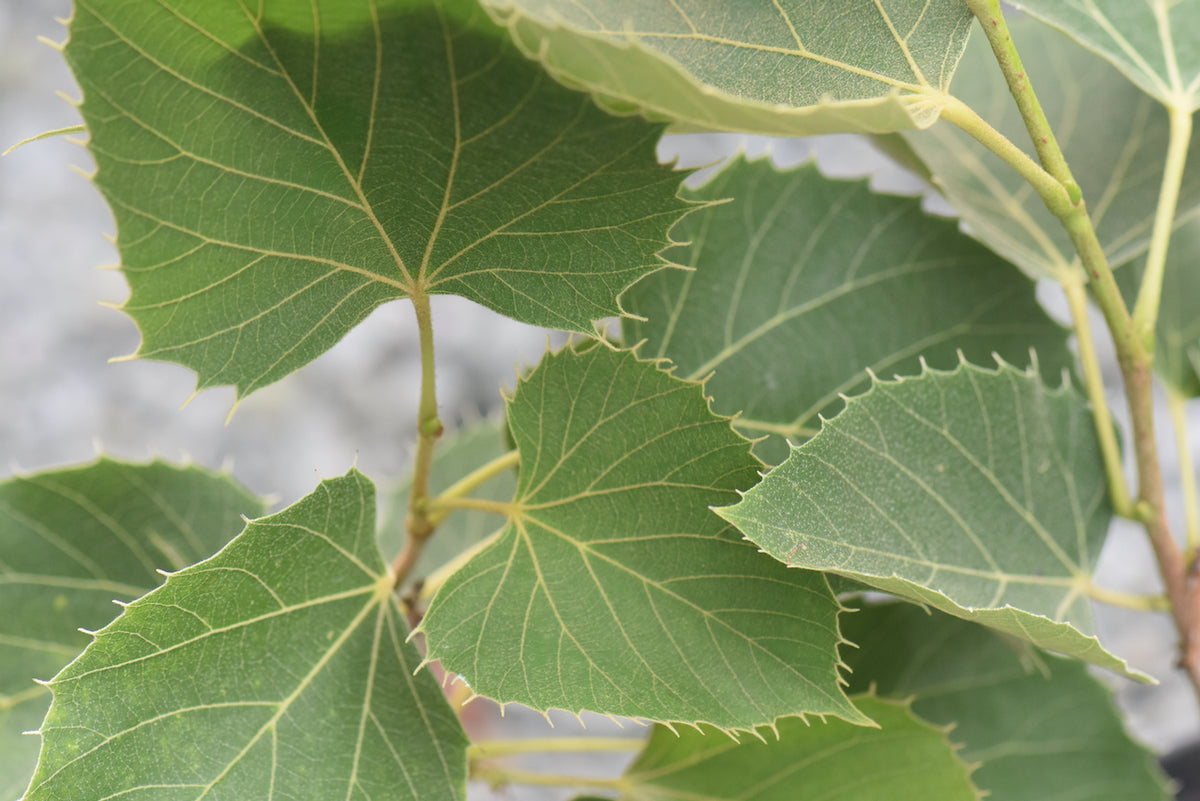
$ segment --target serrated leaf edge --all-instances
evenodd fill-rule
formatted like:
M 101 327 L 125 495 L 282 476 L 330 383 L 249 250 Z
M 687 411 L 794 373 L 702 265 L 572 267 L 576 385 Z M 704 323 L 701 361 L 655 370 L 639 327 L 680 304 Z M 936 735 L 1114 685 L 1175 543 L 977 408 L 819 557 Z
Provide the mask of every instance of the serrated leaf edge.
M 553 706 L 539 707 L 511 701 L 505 702 L 472 689 L 462 704 L 466 705 L 477 699 L 485 699 L 498 705 L 502 716 L 509 705 L 530 709 L 540 714 L 553 726 L 550 711 L 561 711 L 573 716 L 581 726 L 586 724 L 581 715 L 585 712 L 604 715 L 619 725 L 621 720 L 630 720 L 639 725 L 661 724 L 678 735 L 675 725 L 688 726 L 701 733 L 705 725 L 737 740 L 739 733 L 748 734 L 766 742 L 757 729 L 772 731 L 778 740 L 778 720 L 795 717 L 807 722 L 810 716 L 825 722 L 827 717 L 835 717 L 851 724 L 871 728 L 879 728 L 878 724 L 860 712 L 860 720 L 854 720 L 832 713 L 807 713 L 777 716 L 774 721 L 746 728 L 720 726 L 703 720 L 689 721 L 682 720 L 666 721 L 638 718 L 618 718 L 612 714 L 581 708 L 576 711 Z M 630 347 L 619 347 L 606 339 L 587 337 L 578 348 L 573 335 L 559 348 L 548 346 L 538 364 L 524 375 L 519 374 L 513 391 L 500 390 L 506 404 L 531 380 L 546 357 L 566 352 L 569 356 L 579 356 L 594 347 L 604 347 L 615 353 L 629 353 L 639 362 L 654 365 L 655 369 L 676 380 L 699 389 L 708 411 L 713 417 L 726 422 L 735 435 L 744 443 L 750 456 L 762 467 L 767 467 L 752 451 L 753 442 L 735 429 L 732 423 L 740 413 L 729 416 L 712 411 L 712 398 L 704 391 L 707 379 L 697 380 L 681 378 L 673 374 L 677 366 L 667 358 L 643 358 L 636 352 L 645 342 L 640 342 Z M 838 640 L 834 645 L 836 686 L 840 689 L 850 685 L 846 675 L 853 671 L 840 655 L 842 646 L 860 647 L 843 636 L 840 623 L 841 614 L 856 611 L 841 603 L 823 576 L 826 588 L 837 607 Z M 501 529 L 469 550 L 472 556 L 502 534 Z M 406 642 L 418 636 L 427 637 L 423 618 L 410 632 Z M 442 685 L 459 681 L 470 688 L 465 679 L 446 670 Z M 443 578 L 442 583 L 464 566 L 468 560 L 460 558 L 451 563 L 455 569 Z M 426 654 L 416 668 L 414 674 L 436 661 Z M 851 699 L 843 690 L 842 697 L 855 709 Z M 775 559 L 760 550 L 764 558 Z M 708 507 L 713 511 L 722 507 Z M 741 532 L 730 522 L 735 531 Z
M 525 45 L 516 34 L 518 23 L 526 19 L 548 31 L 569 31 L 574 35 L 624 50 L 637 50 L 672 70 L 699 93 L 725 104 L 767 114 L 772 118 L 800 120 L 822 111 L 893 106 L 902 112 L 912 124 L 911 129 L 923 130 L 933 125 L 950 98 L 949 93 L 933 90 L 920 94 L 914 93 L 904 94 L 897 88 L 876 98 L 824 102 L 807 106 L 775 104 L 731 94 L 698 80 L 677 61 L 642 44 L 632 36 L 618 39 L 575 28 L 553 12 L 550 20 L 544 21 L 523 12 L 507 0 L 483 0 L 484 9 L 494 22 L 509 32 L 510 38 L 527 57 L 538 62 L 552 78 L 566 87 L 590 94 L 600 108 L 615 116 L 638 114 L 653 122 L 670 122 L 676 133 L 718 130 L 758 135 L 766 132 L 763 127 L 748 126 L 712 128 L 691 120 L 679 120 L 671 113 L 634 98 L 618 96 L 603 88 L 580 80 L 550 63 L 546 57 L 547 39 L 536 52 Z M 773 135 L 790 136 L 787 125 L 779 125 Z M 875 133 L 889 133 L 899 129 L 882 128 Z M 923 108 L 934 112 L 921 114 Z

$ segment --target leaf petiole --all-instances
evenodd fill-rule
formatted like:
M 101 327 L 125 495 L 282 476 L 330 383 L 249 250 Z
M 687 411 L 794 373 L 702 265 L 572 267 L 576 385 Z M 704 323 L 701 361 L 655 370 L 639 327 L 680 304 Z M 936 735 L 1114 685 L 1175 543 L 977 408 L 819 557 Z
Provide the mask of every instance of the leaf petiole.
M 506 471 L 517 467 L 519 463 L 519 452 L 513 449 L 483 465 L 461 479 L 431 501 L 431 509 L 428 516 L 431 523 L 435 527 L 441 524 L 454 507 L 447 504 L 447 502 L 465 496 L 470 492 Z
M 548 774 L 518 769 L 495 766 L 481 766 L 472 764 L 470 776 L 473 780 L 485 782 L 494 788 L 511 784 L 580 788 L 607 789 L 624 792 L 630 789 L 630 782 L 622 778 L 606 779 L 560 774 Z
M 1149 612 L 1170 612 L 1171 608 L 1168 598 L 1162 595 L 1146 595 L 1110 590 L 1099 586 L 1089 581 L 1086 590 L 1087 597 L 1094 601 L 1108 605 L 1136 611 Z
M 418 324 L 422 372 L 421 388 L 417 422 L 418 436 L 404 546 L 392 566 L 393 587 L 400 587 L 419 559 L 425 543 L 433 533 L 435 526 L 429 518 L 429 482 L 434 448 L 443 431 L 438 415 L 436 393 L 433 336 L 429 296 L 422 291 L 411 296 Z
M 552 738 L 531 738 L 496 740 L 482 740 L 474 742 L 468 749 L 468 757 L 471 761 L 537 753 L 631 752 L 641 750 L 645 744 L 644 739 L 625 737 L 556 737 Z
M 1145 270 L 1133 312 L 1133 321 L 1136 332 L 1149 352 L 1153 353 L 1154 328 L 1157 320 L 1169 242 L 1174 224 L 1181 184 L 1192 135 L 1192 111 L 1177 107 L 1169 107 L 1169 141 L 1163 177 L 1152 232 Z
M 1109 490 L 1115 513 L 1121 517 L 1134 518 L 1134 512 L 1124 474 L 1120 451 L 1105 394 L 1102 376 L 1090 328 L 1085 284 L 1077 276 L 1061 281 L 1067 298 L 1077 338 L 1087 392 L 1091 403 L 1095 426 L 1103 457 Z

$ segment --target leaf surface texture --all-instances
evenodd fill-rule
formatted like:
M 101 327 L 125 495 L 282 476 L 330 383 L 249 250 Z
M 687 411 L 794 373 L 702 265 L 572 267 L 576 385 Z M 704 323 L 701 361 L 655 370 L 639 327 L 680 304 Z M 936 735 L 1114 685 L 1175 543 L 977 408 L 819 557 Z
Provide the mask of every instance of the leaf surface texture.
M 714 373 L 705 385 L 720 413 L 741 413 L 735 424 L 750 437 L 773 433 L 797 442 L 815 433 L 821 416 L 830 417 L 843 407 L 840 396 L 864 389 L 871 371 L 884 376 L 920 373 L 920 359 L 937 368 L 953 368 L 962 356 L 977 364 L 991 364 L 995 353 L 1011 363 L 1025 365 L 1035 349 L 1043 376 L 1056 382 L 1074 360 L 1066 345 L 1067 331 L 1049 318 L 1037 303 L 1033 282 L 957 229 L 954 222 L 924 214 L 918 199 L 875 194 L 866 182 L 825 179 L 813 163 L 780 173 L 767 161 L 736 160 L 693 195 L 699 200 L 733 199 L 729 203 L 709 206 L 677 226 L 673 235 L 690 244 L 669 250 L 668 258 L 696 268 L 694 272 L 664 271 L 641 281 L 624 297 L 629 310 L 647 319 L 623 321 L 626 342 L 646 341 L 643 353 L 672 360 L 682 376 L 698 380 Z M 781 461 L 787 451 L 781 440 L 758 448 L 767 461 Z
M 625 797 L 631 801 L 728 801 L 791 801 L 802 798 L 842 801 L 883 798 L 895 801 L 976 801 L 981 797 L 970 779 L 970 768 L 959 756 L 946 731 L 916 717 L 904 704 L 861 695 L 854 700 L 881 728 L 856 727 L 839 720 L 807 724 L 796 717 L 779 721 L 777 733 L 763 732 L 764 741 L 746 737 L 738 743 L 710 728 L 674 733 L 662 726 L 656 727 L 646 748 L 623 777 L 634 787 Z
M 212 558 L 171 575 L 162 587 L 132 604 L 50 683 L 55 697 L 43 729 L 43 752 L 27 800 L 117 797 L 216 801 L 265 797 L 308 799 L 465 799 L 466 738 L 434 679 L 426 672 L 414 675 L 418 660 L 375 544 L 374 487 L 355 471 L 324 483 L 312 494 L 280 513 L 248 523 L 244 532 Z
M 1103 649 L 1093 635 L 1088 593 L 1093 570 L 1112 515 L 1094 429 L 1085 400 L 1069 387 L 1050 391 L 1037 375 L 1004 365 L 992 372 L 965 363 L 953 372 L 926 371 L 922 376 L 891 382 L 876 381 L 868 392 L 848 401 L 845 411 L 823 425 L 819 434 L 796 449 L 737 505 L 717 510 L 764 550 L 789 565 L 832 572 L 1009 633 L 1021 639 L 1131 675 L 1141 676 Z
M 548 356 L 518 387 L 508 406 L 508 419 L 520 456 L 518 486 L 506 528 L 441 587 L 420 627 L 427 637 L 429 657 L 463 677 L 477 694 L 538 709 L 584 710 L 658 721 L 706 722 L 724 729 L 747 729 L 792 714 L 827 713 L 859 723 L 867 721 L 842 694 L 838 672 L 838 606 L 821 574 L 788 570 L 747 543 L 708 508 L 737 500 L 736 491 L 754 484 L 760 464 L 750 453 L 749 444 L 708 408 L 700 384 L 679 380 L 629 353 L 596 343 L 582 352 L 569 349 Z
M 1017 0 L 1015 6 L 1063 31 L 1112 63 L 1141 89 L 1167 106 L 1191 112 L 1200 107 L 1200 4 L 1193 0 L 1143 0 L 1139 3 L 1120 0 Z
M 139 465 L 103 458 L 91 465 L 12 478 L 0 484 L 0 607 L 5 613 L 0 616 L 0 800 L 11 801 L 24 792 L 37 760 L 38 739 L 21 733 L 39 728 L 50 701 L 50 692 L 33 681 L 49 679 L 84 649 L 90 640 L 78 628 L 99 629 L 120 613 L 113 600 L 128 602 L 155 588 L 162 580 L 157 569 L 177 569 L 213 554 L 242 528 L 241 515 L 258 516 L 264 504 L 227 476 L 192 467 L 176 467 L 161 462 Z
M 1011 21 L 1012 34 L 1027 72 L 1080 187 L 1101 244 L 1112 267 L 1118 267 L 1141 255 L 1148 247 L 1162 179 L 1169 130 L 1168 113 L 1101 58 L 1038 21 L 1022 17 Z M 1008 166 L 950 123 L 942 123 L 921 134 L 902 135 L 933 177 L 936 185 L 961 215 L 971 234 L 1036 278 L 1062 278 L 1079 272 L 1070 238 L 1029 185 Z M 968 104 L 1001 133 L 1036 160 L 1029 136 L 985 37 L 978 36 L 968 46 L 952 87 L 954 95 Z M 1200 213 L 1200 137 L 1191 144 L 1176 213 L 1180 221 Z
M 663 264 L 655 254 L 669 243 L 665 232 L 688 208 L 676 197 L 679 175 L 654 159 L 659 126 L 605 115 L 585 96 L 562 88 L 525 60 L 471 0 L 384 0 L 368 3 L 297 0 L 267 3 L 257 15 L 246 5 L 187 0 L 146 3 L 86 0 L 77 5 L 66 55 L 84 91 L 83 111 L 98 169 L 95 181 L 115 212 L 123 269 L 132 290 L 125 307 L 144 336 L 137 356 L 180 363 L 197 372 L 199 388 L 232 383 L 240 396 L 279 379 L 322 354 L 381 303 L 418 294 L 456 293 L 523 322 L 590 333 L 593 320 L 620 313 L 617 298 L 629 284 Z
M 868 606 L 844 617 L 847 637 L 862 645 L 847 655 L 853 669 L 852 686 L 860 692 L 870 687 L 881 696 L 911 700 L 913 713 L 939 726 L 953 726 L 951 737 L 962 746 L 961 759 L 980 766 L 971 776 L 991 801 L 1128 801 L 1167 801 L 1172 797 L 1152 754 L 1127 735 L 1109 690 L 1080 663 L 1051 656 L 979 626 L 905 603 Z
M 495 18 L 507 27 L 519 46 L 565 83 L 594 92 L 601 104 L 619 114 L 637 110 L 678 123 L 680 128 L 728 130 L 779 136 L 797 136 L 845 132 L 877 132 L 926 127 L 936 120 L 974 17 L 956 0 L 780 0 L 770 3 L 745 0 L 713 3 L 702 0 L 583 0 L 567 4 L 552 0 L 483 0 Z

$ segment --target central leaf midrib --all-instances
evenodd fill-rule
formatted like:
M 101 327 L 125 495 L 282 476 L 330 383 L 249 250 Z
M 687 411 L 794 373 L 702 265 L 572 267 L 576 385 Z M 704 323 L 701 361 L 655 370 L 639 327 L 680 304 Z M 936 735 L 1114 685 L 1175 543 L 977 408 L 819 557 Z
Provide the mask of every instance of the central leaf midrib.
M 242 5 L 242 10 L 263 46 L 275 62 L 286 84 L 292 91 L 301 108 L 320 135 L 324 146 L 331 155 L 357 198 L 363 211 L 383 242 L 403 277 L 405 289 L 411 294 L 418 290 L 419 282 L 414 279 L 396 248 L 395 244 L 383 226 L 366 196 L 356 175 L 351 172 L 340 152 L 333 144 L 311 104 L 307 100 L 264 33 L 258 21 L 251 16 L 248 8 Z M 377 48 L 380 43 L 379 21 L 376 13 L 372 13 L 372 23 L 376 36 Z M 381 80 L 378 72 L 380 65 L 377 58 L 375 81 Z M 361 171 L 365 174 L 366 162 L 365 152 Z M 375 118 L 373 105 L 370 118 L 372 126 Z M 373 104 L 377 99 L 377 94 L 372 93 Z M 374 0 L 371 0 L 371 9 L 375 9 Z

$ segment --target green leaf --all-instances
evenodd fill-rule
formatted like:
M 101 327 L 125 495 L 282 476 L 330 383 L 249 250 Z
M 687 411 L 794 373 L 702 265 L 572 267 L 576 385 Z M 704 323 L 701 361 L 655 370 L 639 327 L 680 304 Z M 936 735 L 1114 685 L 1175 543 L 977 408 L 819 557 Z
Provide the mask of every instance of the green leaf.
M 1190 112 L 1200 108 L 1200 7 L 1192 0 L 1145 0 L 1138 2 L 1123 0 L 1015 0 L 1015 6 L 1054 26 L 1111 62 L 1143 91 L 1170 107 Z
M 1196 218 L 1174 232 L 1166 260 L 1163 280 L 1162 295 L 1156 327 L 1154 367 L 1166 382 L 1186 397 L 1200 397 L 1200 313 L 1200 271 L 1196 266 L 1200 257 L 1200 218 Z M 1128 269 L 1117 272 L 1117 280 L 1131 307 L 1136 298 L 1146 264 L 1143 258 Z
M 857 727 L 838 720 L 808 724 L 795 717 L 779 720 L 776 735 L 765 731 L 763 742 L 749 738 L 739 744 L 710 728 L 677 734 L 662 726 L 656 727 L 645 749 L 623 778 L 633 787 L 623 798 L 639 801 L 674 801 L 681 798 L 699 801 L 793 801 L 800 798 L 827 801 L 860 801 L 864 799 L 963 801 L 976 801 L 981 797 L 971 780 L 970 771 L 947 737 L 947 731 L 916 718 L 905 704 L 867 696 L 854 699 L 858 707 L 881 726 L 876 729 Z
M 629 353 L 598 344 L 548 355 L 519 385 L 508 406 L 508 420 L 520 454 L 518 486 L 505 529 L 439 588 L 420 627 L 427 637 L 428 658 L 461 675 L 477 694 L 538 709 L 584 710 L 658 721 L 705 722 L 724 729 L 748 729 L 793 714 L 831 714 L 859 724 L 868 722 L 839 689 L 837 605 L 822 574 L 788 570 L 744 541 L 707 507 L 737 500 L 737 491 L 755 484 L 759 462 L 750 454 L 749 444 L 709 409 L 700 384 L 679 380 Z
M 1083 194 L 1106 256 L 1114 267 L 1127 263 L 1147 250 L 1161 184 L 1169 127 L 1166 111 L 1100 58 L 1048 27 L 1028 18 L 1016 18 L 1011 25 L 1013 38 Z M 1061 278 L 1079 270 L 1069 235 L 1022 178 L 960 130 L 945 122 L 920 135 L 903 135 L 936 179 L 935 184 L 959 212 L 972 235 L 1037 278 Z M 1037 160 L 1030 139 L 985 37 L 976 37 L 965 53 L 953 86 L 953 94 L 979 112 L 990 124 Z M 1176 215 L 1181 220 L 1200 213 L 1200 140 L 1192 142 Z
M 492 421 L 481 421 L 448 433 L 440 440 L 432 462 L 429 483 L 430 494 L 436 496 L 477 468 L 510 452 L 500 425 Z M 457 510 L 438 526 L 436 536 L 429 540 L 412 572 L 414 578 L 422 580 L 501 528 L 502 519 L 493 514 L 472 510 Z M 403 544 L 410 488 L 410 482 L 406 481 L 391 493 L 390 512 L 381 527 L 379 535 L 380 548 L 385 557 L 391 559 L 398 555 Z M 516 490 L 516 478 L 514 470 L 506 470 L 491 479 L 480 488 L 470 493 L 470 497 L 500 502 L 511 500 Z
M 335 798 L 464 799 L 467 737 L 430 674 L 412 675 L 420 660 L 411 644 L 375 543 L 374 487 L 355 470 L 342 478 L 324 481 L 311 495 L 278 514 L 248 523 L 244 532 L 212 558 L 171 575 L 163 586 L 132 604 L 50 683 L 55 698 L 42 730 L 44 751 L 26 800 L 129 797 L 163 799 Z
M 844 132 L 877 132 L 926 127 L 935 122 L 945 103 L 946 91 L 970 31 L 972 16 L 960 0 L 848 0 L 707 3 L 654 0 L 615 3 L 593 0 L 565 3 L 554 0 L 482 0 L 495 18 L 507 27 L 520 48 L 537 59 L 560 81 L 593 92 L 602 106 L 620 114 L 641 111 L 652 117 L 676 121 L 682 129 L 730 130 L 778 136 L 798 136 Z
M 868 393 L 849 400 L 845 410 L 774 470 L 737 505 L 717 510 L 764 550 L 788 565 L 830 571 L 1008 633 L 1036 644 L 1133 676 L 1145 678 L 1103 649 L 1093 636 L 1088 595 L 1092 573 L 1112 515 L 1093 423 L 1084 400 L 1067 385 L 1052 392 L 1034 372 L 1022 372 L 1003 364 L 993 372 L 964 363 L 954 372 L 925 371 L 920 377 L 891 382 L 875 381 Z
M 852 686 L 862 691 L 871 686 L 881 695 L 911 700 L 914 713 L 938 725 L 953 725 L 953 738 L 964 746 L 959 755 L 969 763 L 983 763 L 971 776 L 990 801 L 1053 801 L 1059 799 L 1087 799 L 1091 801 L 1167 801 L 1172 797 L 1151 753 L 1126 735 L 1109 691 L 1083 664 L 1048 656 L 1010 638 L 936 612 L 932 614 L 906 603 L 869 606 L 843 619 L 847 636 L 861 645 L 847 654 L 853 671 Z
M 237 3 L 86 0 L 77 4 L 66 54 L 85 95 L 82 109 L 99 169 L 95 180 L 116 214 L 120 255 L 132 293 L 125 307 L 143 334 L 139 357 L 180 363 L 198 372 L 198 387 L 235 384 L 239 398 L 294 371 L 327 350 L 381 303 L 417 294 L 456 293 L 526 323 L 589 332 L 595 319 L 620 313 L 617 298 L 630 283 L 663 265 L 655 253 L 670 243 L 666 231 L 689 207 L 677 197 L 679 175 L 654 159 L 660 128 L 635 119 L 613 120 L 585 97 L 556 85 L 521 55 L 471 0 L 384 0 L 371 4 L 323 0 L 284 0 L 267 4 L 259 17 Z
M 112 601 L 130 602 L 161 583 L 157 569 L 177 569 L 214 553 L 242 528 L 241 515 L 261 515 L 264 505 L 230 478 L 198 467 L 175 467 L 158 461 L 139 466 L 102 458 L 90 465 L 12 478 L 0 484 L 0 608 L 6 613 L 0 616 L 0 800 L 11 801 L 25 790 L 37 759 L 38 739 L 20 733 L 38 728 L 49 704 L 49 691 L 33 680 L 50 678 L 83 650 L 90 640 L 78 627 L 101 628 L 119 613 Z
M 1066 346 L 1067 331 L 1048 317 L 1037 303 L 1034 284 L 1014 268 L 959 231 L 954 222 L 923 213 L 919 199 L 873 194 L 866 182 L 825 179 L 813 163 L 780 174 L 765 160 L 750 163 L 739 160 L 724 169 L 695 195 L 701 201 L 732 197 L 734 202 L 704 209 L 677 227 L 674 234 L 692 244 L 667 252 L 671 259 L 697 268 L 694 272 L 664 271 L 641 281 L 624 296 L 627 307 L 647 320 L 623 322 L 626 342 L 647 340 L 643 353 L 671 359 L 686 378 L 700 379 L 715 371 L 705 386 L 720 413 L 742 412 L 735 424 L 750 435 L 780 434 L 794 440 L 815 434 L 819 416 L 830 417 L 842 408 L 841 395 L 863 390 L 870 371 L 884 375 L 918 373 L 922 356 L 932 367 L 951 368 L 958 364 L 960 351 L 971 362 L 990 364 L 995 353 L 1011 363 L 1027 364 L 1034 348 L 1044 377 L 1056 382 L 1075 359 Z M 788 454 L 784 443 L 776 440 L 764 457 L 779 462 Z

